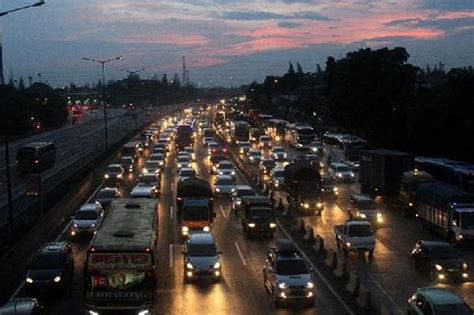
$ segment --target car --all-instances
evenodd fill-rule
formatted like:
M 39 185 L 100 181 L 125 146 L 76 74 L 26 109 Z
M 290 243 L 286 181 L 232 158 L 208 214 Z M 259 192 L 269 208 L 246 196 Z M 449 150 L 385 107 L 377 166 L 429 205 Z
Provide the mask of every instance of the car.
M 66 242 L 49 242 L 44 245 L 36 254 L 28 267 L 25 279 L 25 288 L 27 292 L 34 293 L 43 293 L 50 295 L 51 291 L 60 292 L 64 292 L 67 286 L 72 280 L 74 276 L 74 262 L 72 254 L 72 247 Z
M 251 146 L 250 142 L 246 141 L 247 142 L 239 142 L 239 154 L 248 154 L 246 153 L 250 150 Z
M 121 197 L 121 195 L 118 189 L 110 187 L 106 187 L 102 189 L 97 193 L 95 200 L 96 201 L 100 203 L 103 209 L 107 209 L 113 200 Z
M 248 158 L 251 164 L 252 163 L 258 163 L 261 161 L 262 157 L 262 153 L 257 149 L 250 149 L 248 152 Z
M 123 180 L 124 176 L 124 171 L 123 167 L 119 164 L 109 164 L 104 175 L 104 180 L 109 183 L 115 183 L 119 182 L 119 183 Z
M 137 183 L 141 184 L 145 184 L 151 187 L 151 188 L 156 195 L 158 195 L 160 191 L 161 182 L 160 180 L 160 176 L 159 176 L 155 174 L 140 174 L 138 178 Z
M 273 187 L 274 190 L 282 189 L 284 186 L 284 168 L 280 167 L 274 167 L 270 172 L 270 182 Z
M 185 147 L 183 151 L 188 153 L 191 157 L 192 161 L 195 161 L 196 159 L 196 154 L 193 147 L 189 146 L 187 147 Z
M 324 166 L 324 164 L 321 157 L 319 155 L 309 153 L 311 154 L 305 154 L 304 156 L 304 160 L 311 164 L 313 167 L 318 168 L 323 168 Z
M 214 142 L 215 142 L 214 139 L 214 137 L 204 137 L 203 140 L 203 145 L 207 147 L 209 143 Z
M 165 162 L 166 160 L 165 155 L 164 155 L 161 153 L 155 153 L 151 154 L 148 160 L 148 162 L 158 162 L 158 165 L 161 170 L 163 170 L 165 166 Z
M 178 170 L 182 169 L 183 168 L 192 168 L 192 162 L 190 157 L 188 156 L 178 156 L 177 159 L 177 166 Z
M 315 294 L 312 270 L 291 241 L 287 239 L 281 239 L 277 242 L 277 246 L 269 249 L 263 269 L 263 279 L 266 289 L 272 294 L 272 298 L 275 306 L 279 306 L 286 301 L 292 301 L 307 302 L 310 306 L 314 304 Z
M 336 187 L 335 182 L 333 178 L 329 176 L 322 176 L 321 179 L 321 189 L 324 199 L 337 199 L 339 194 L 338 187 Z
M 133 173 L 134 167 L 135 162 L 133 158 L 128 156 L 125 156 L 121 158 L 121 162 L 120 163 L 125 172 L 132 173 Z
M 214 183 L 215 190 L 215 194 L 218 195 L 230 195 L 232 192 L 233 187 L 234 189 L 234 181 L 230 175 L 218 175 Z
M 143 183 L 137 183 L 132 189 L 130 193 L 130 197 L 133 198 L 154 198 L 155 196 L 155 192 L 152 185 L 147 184 Z
M 192 168 L 184 167 L 186 168 L 182 168 L 178 173 L 178 181 L 182 181 L 187 179 L 191 177 L 195 177 L 197 175 L 195 170 Z
M 258 195 L 256 193 L 251 186 L 247 185 L 235 185 L 235 187 L 233 188 L 231 196 L 232 200 L 231 209 L 237 214 L 237 210 L 241 204 L 241 198 L 244 196 L 254 196 Z
M 371 222 L 373 226 L 379 225 L 383 223 L 384 219 L 381 208 L 371 197 L 361 194 L 356 194 L 354 193 L 350 195 L 349 209 L 348 209 L 350 218 L 357 219 L 357 218 L 366 219 Z
M 70 236 L 73 237 L 78 236 L 82 234 L 86 234 L 90 236 L 94 235 L 100 226 L 102 222 L 104 212 L 100 203 L 96 201 L 96 202 L 87 203 L 82 205 L 76 213 L 72 221 L 72 227 L 70 232 Z
M 162 154 L 165 158 L 167 154 L 167 153 L 166 149 L 160 146 L 161 147 L 155 146 L 153 150 L 153 153 L 151 154 Z
M 159 175 L 162 167 L 164 167 L 163 166 L 160 160 L 155 160 L 153 161 L 148 161 L 146 162 L 142 171 L 143 174 L 152 174 Z
M 263 135 L 259 137 L 259 145 L 258 143 L 259 148 L 263 149 L 267 148 L 271 148 L 272 146 L 271 142 L 270 137 L 266 135 Z
M 353 182 L 355 176 L 351 168 L 345 164 L 341 163 L 331 163 L 328 168 L 328 172 L 333 178 L 334 179 L 339 182 Z
M 211 156 L 216 153 L 220 146 L 217 142 L 209 142 L 207 146 L 208 150 L 207 151 L 208 155 Z
M 235 181 L 236 172 L 232 162 L 231 162 L 227 160 L 223 160 L 225 161 L 220 161 L 217 165 L 216 169 L 216 173 L 219 175 L 230 175 Z
M 158 141 L 157 144 L 157 146 L 162 147 L 166 149 L 166 151 L 169 151 L 169 139 L 162 136 Z
M 446 289 L 428 287 L 430 288 L 418 288 L 416 292 L 411 297 L 408 302 L 407 315 L 424 315 L 428 314 L 433 315 L 472 315 L 473 311 L 463 298 L 452 292 Z
M 11 300 L 1 307 L 0 308 L 0 314 L 3 315 L 40 315 L 44 314 L 44 307 L 40 304 L 36 298 L 16 298 Z
M 440 241 L 419 240 L 416 244 L 411 254 L 411 260 L 414 266 L 421 271 L 429 275 L 430 279 L 433 281 L 456 280 L 465 281 L 469 279 L 469 266 L 460 253 L 451 244 Z
M 183 278 L 185 283 L 197 278 L 206 277 L 216 281 L 220 280 L 222 276 L 221 267 L 220 252 L 217 250 L 215 240 L 210 232 L 191 232 L 184 245 L 184 249 L 183 253 L 184 259 L 184 276 Z
M 264 158 L 259 164 L 260 173 L 263 175 L 268 175 L 272 169 L 276 166 L 276 162 L 272 159 L 270 159 Z
M 272 156 L 274 160 L 279 161 L 283 161 L 287 159 L 287 154 L 283 147 L 279 146 L 272 148 Z

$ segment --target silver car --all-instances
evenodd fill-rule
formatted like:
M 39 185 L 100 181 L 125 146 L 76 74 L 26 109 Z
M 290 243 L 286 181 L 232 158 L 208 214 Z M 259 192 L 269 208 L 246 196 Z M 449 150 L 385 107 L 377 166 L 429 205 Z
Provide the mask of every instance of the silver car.
M 84 234 L 93 235 L 101 224 L 104 212 L 100 203 L 98 202 L 91 203 L 87 203 L 81 206 L 79 210 L 76 213 L 73 219 L 72 226 L 70 233 L 71 237 L 78 236 Z
M 189 282 L 190 280 L 202 277 L 206 277 L 216 281 L 220 280 L 222 275 L 221 271 L 220 252 L 217 250 L 214 238 L 210 232 L 196 232 L 190 234 L 184 245 L 184 249 L 183 253 L 184 257 L 184 276 L 183 278 L 185 282 Z
M 229 161 L 221 161 L 218 163 L 217 170 L 217 174 L 220 175 L 229 175 L 235 180 L 236 173 L 233 164 Z
M 279 146 L 272 148 L 272 156 L 274 160 L 279 161 L 283 161 L 287 159 L 287 154 L 283 147 Z
M 218 175 L 216 179 L 214 184 L 215 190 L 215 194 L 218 195 L 229 195 L 232 193 L 232 189 L 235 187 L 233 178 L 229 175 Z

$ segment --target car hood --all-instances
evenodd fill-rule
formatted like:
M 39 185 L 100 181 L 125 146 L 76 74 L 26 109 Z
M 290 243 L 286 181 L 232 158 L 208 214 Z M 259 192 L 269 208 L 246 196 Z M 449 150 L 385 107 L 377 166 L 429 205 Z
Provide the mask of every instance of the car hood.
M 309 274 L 301 274 L 299 275 L 277 275 L 277 279 L 279 283 L 283 282 L 287 284 L 288 285 L 307 285 L 305 284 L 311 281 L 311 275 Z
M 217 185 L 216 188 L 217 188 L 221 191 L 231 191 L 234 186 L 232 185 Z
M 42 281 L 53 280 L 55 276 L 61 275 L 61 270 L 57 269 L 40 269 L 36 270 L 29 270 L 27 274 L 27 277 L 29 277 L 37 281 Z
M 73 222 L 73 225 L 77 225 L 79 227 L 89 227 L 93 224 L 97 225 L 99 221 L 100 220 L 76 220 L 76 218 Z
M 208 256 L 204 257 L 196 256 L 189 256 L 188 258 L 189 262 L 193 265 L 194 269 L 202 270 L 206 270 L 214 267 L 215 264 L 218 260 L 218 256 Z
M 433 260 L 433 265 L 436 264 L 440 265 L 445 269 L 458 268 L 462 268 L 462 267 L 464 260 L 461 258 L 455 258 L 451 259 L 437 259 Z

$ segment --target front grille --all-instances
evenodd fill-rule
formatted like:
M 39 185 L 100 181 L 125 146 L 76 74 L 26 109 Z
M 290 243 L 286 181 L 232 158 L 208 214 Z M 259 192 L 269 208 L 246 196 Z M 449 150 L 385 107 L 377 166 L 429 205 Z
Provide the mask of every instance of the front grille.
M 292 296 L 304 296 L 306 295 L 304 290 L 290 290 L 289 295 Z

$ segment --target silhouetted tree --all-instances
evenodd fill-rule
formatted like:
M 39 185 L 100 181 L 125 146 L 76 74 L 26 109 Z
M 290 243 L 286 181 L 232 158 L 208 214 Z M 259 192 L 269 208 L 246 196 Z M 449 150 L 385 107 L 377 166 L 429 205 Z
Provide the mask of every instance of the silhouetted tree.
M 299 74 L 303 74 L 303 70 L 299 62 L 297 62 L 297 73 Z

